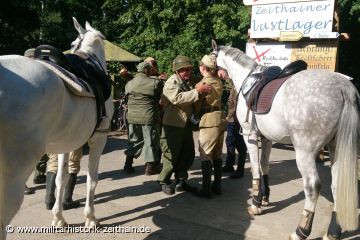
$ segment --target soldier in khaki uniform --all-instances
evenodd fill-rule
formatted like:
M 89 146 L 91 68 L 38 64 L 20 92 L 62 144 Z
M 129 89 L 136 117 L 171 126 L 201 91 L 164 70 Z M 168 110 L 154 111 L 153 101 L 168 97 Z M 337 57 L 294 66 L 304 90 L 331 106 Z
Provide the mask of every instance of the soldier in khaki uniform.
M 143 62 L 137 66 L 138 72 L 133 79 L 126 84 L 125 89 L 125 93 L 128 97 L 128 115 L 127 117 L 129 125 L 128 131 L 128 147 L 125 152 L 126 156 L 124 171 L 128 173 L 134 172 L 134 168 L 132 166 L 133 158 L 138 158 L 143 150 L 144 151 L 145 165 L 145 175 L 151 175 L 160 173 L 160 159 L 158 154 L 159 148 L 160 126 L 160 108 L 159 101 L 163 86 L 163 82 L 155 78 L 150 77 L 151 64 Z
M 166 82 L 163 90 L 162 99 L 164 113 L 162 123 L 163 125 L 160 140 L 161 149 L 163 153 L 162 158 L 163 164 L 163 168 L 158 178 L 162 191 L 166 194 L 170 195 L 177 191 L 193 191 L 194 189 L 185 182 L 188 177 L 187 171 L 191 166 L 195 156 L 195 152 L 192 131 L 191 117 L 194 112 L 194 103 L 198 101 L 201 94 L 211 91 L 211 86 L 204 84 L 194 86 L 189 82 L 193 66 L 190 59 L 185 56 L 178 56 L 174 59 L 172 68 L 175 73 Z M 174 191 L 170 179 L 173 172 L 175 173 L 176 185 Z
M 73 195 L 74 188 L 76 184 L 77 176 L 80 170 L 80 161 L 83 155 L 82 150 L 82 146 L 80 148 L 70 153 L 69 166 L 68 171 L 69 169 L 69 178 L 64 190 L 64 196 L 63 209 L 65 210 L 80 207 L 80 201 L 73 201 L 72 197 Z M 47 164 L 46 187 L 45 204 L 47 209 L 50 210 L 52 209 L 55 202 L 55 191 L 56 185 L 55 181 L 58 168 L 58 154 L 49 154 L 49 159 Z
M 225 127 L 226 122 L 224 113 L 221 109 L 221 102 L 223 87 L 221 80 L 216 77 L 216 59 L 206 54 L 201 60 L 199 68 L 203 78 L 199 84 L 210 84 L 214 90 L 202 96 L 200 102 L 201 102 L 200 113 L 202 115 L 199 126 L 200 129 L 198 143 L 199 141 L 199 148 L 202 172 L 202 189 L 198 192 L 194 192 L 198 196 L 208 198 L 212 198 L 212 192 L 216 194 L 221 194 L 221 182 L 222 162 L 221 158 Z M 211 186 L 212 164 L 214 168 L 214 181 L 212 187 Z

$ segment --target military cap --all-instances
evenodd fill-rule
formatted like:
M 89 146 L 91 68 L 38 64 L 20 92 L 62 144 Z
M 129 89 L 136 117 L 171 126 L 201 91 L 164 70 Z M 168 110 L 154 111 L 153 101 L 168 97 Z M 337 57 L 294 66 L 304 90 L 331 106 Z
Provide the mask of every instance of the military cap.
M 142 72 L 146 69 L 150 69 L 151 67 L 152 66 L 148 63 L 146 62 L 142 62 L 137 65 L 137 70 L 138 72 Z
M 201 64 L 202 64 L 211 69 L 216 69 L 216 58 L 214 56 L 204 55 L 202 59 L 201 60 Z
M 148 58 L 145 58 L 144 62 L 147 63 L 151 63 L 152 61 L 156 61 L 155 58 L 151 57 L 146 57 Z

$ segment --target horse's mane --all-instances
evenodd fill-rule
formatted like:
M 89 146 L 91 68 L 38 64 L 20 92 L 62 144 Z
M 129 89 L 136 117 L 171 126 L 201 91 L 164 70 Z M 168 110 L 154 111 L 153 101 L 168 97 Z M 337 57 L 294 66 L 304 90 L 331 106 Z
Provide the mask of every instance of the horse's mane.
M 225 54 L 225 55 L 230 57 L 237 63 L 245 68 L 250 69 L 255 69 L 258 65 L 258 63 L 256 62 L 239 49 L 228 46 L 219 46 L 219 50 L 222 50 Z

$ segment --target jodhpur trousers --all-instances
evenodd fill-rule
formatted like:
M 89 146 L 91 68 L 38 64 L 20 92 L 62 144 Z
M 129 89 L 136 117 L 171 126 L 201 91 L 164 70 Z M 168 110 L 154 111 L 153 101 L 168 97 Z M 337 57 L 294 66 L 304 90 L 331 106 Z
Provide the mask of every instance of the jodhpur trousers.
M 82 147 L 80 147 L 80 148 L 70 153 L 69 166 L 69 173 L 75 173 L 77 174 L 80 170 L 80 161 L 83 155 L 82 151 Z M 58 168 L 58 158 L 57 154 L 49 154 L 49 159 L 47 165 L 47 171 L 53 172 L 56 173 Z

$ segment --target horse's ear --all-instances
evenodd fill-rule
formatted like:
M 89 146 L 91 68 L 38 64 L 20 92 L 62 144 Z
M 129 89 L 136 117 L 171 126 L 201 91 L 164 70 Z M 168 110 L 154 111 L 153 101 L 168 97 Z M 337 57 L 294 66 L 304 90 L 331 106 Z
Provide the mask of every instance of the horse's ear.
M 212 40 L 212 47 L 213 51 L 217 51 L 218 47 L 217 48 L 217 44 L 215 40 Z
M 90 30 L 93 31 L 94 29 L 90 24 L 88 21 L 86 21 L 85 26 L 86 30 Z
M 78 22 L 76 19 L 76 18 L 73 17 L 73 22 L 76 29 L 80 35 L 83 35 L 86 31 Z

